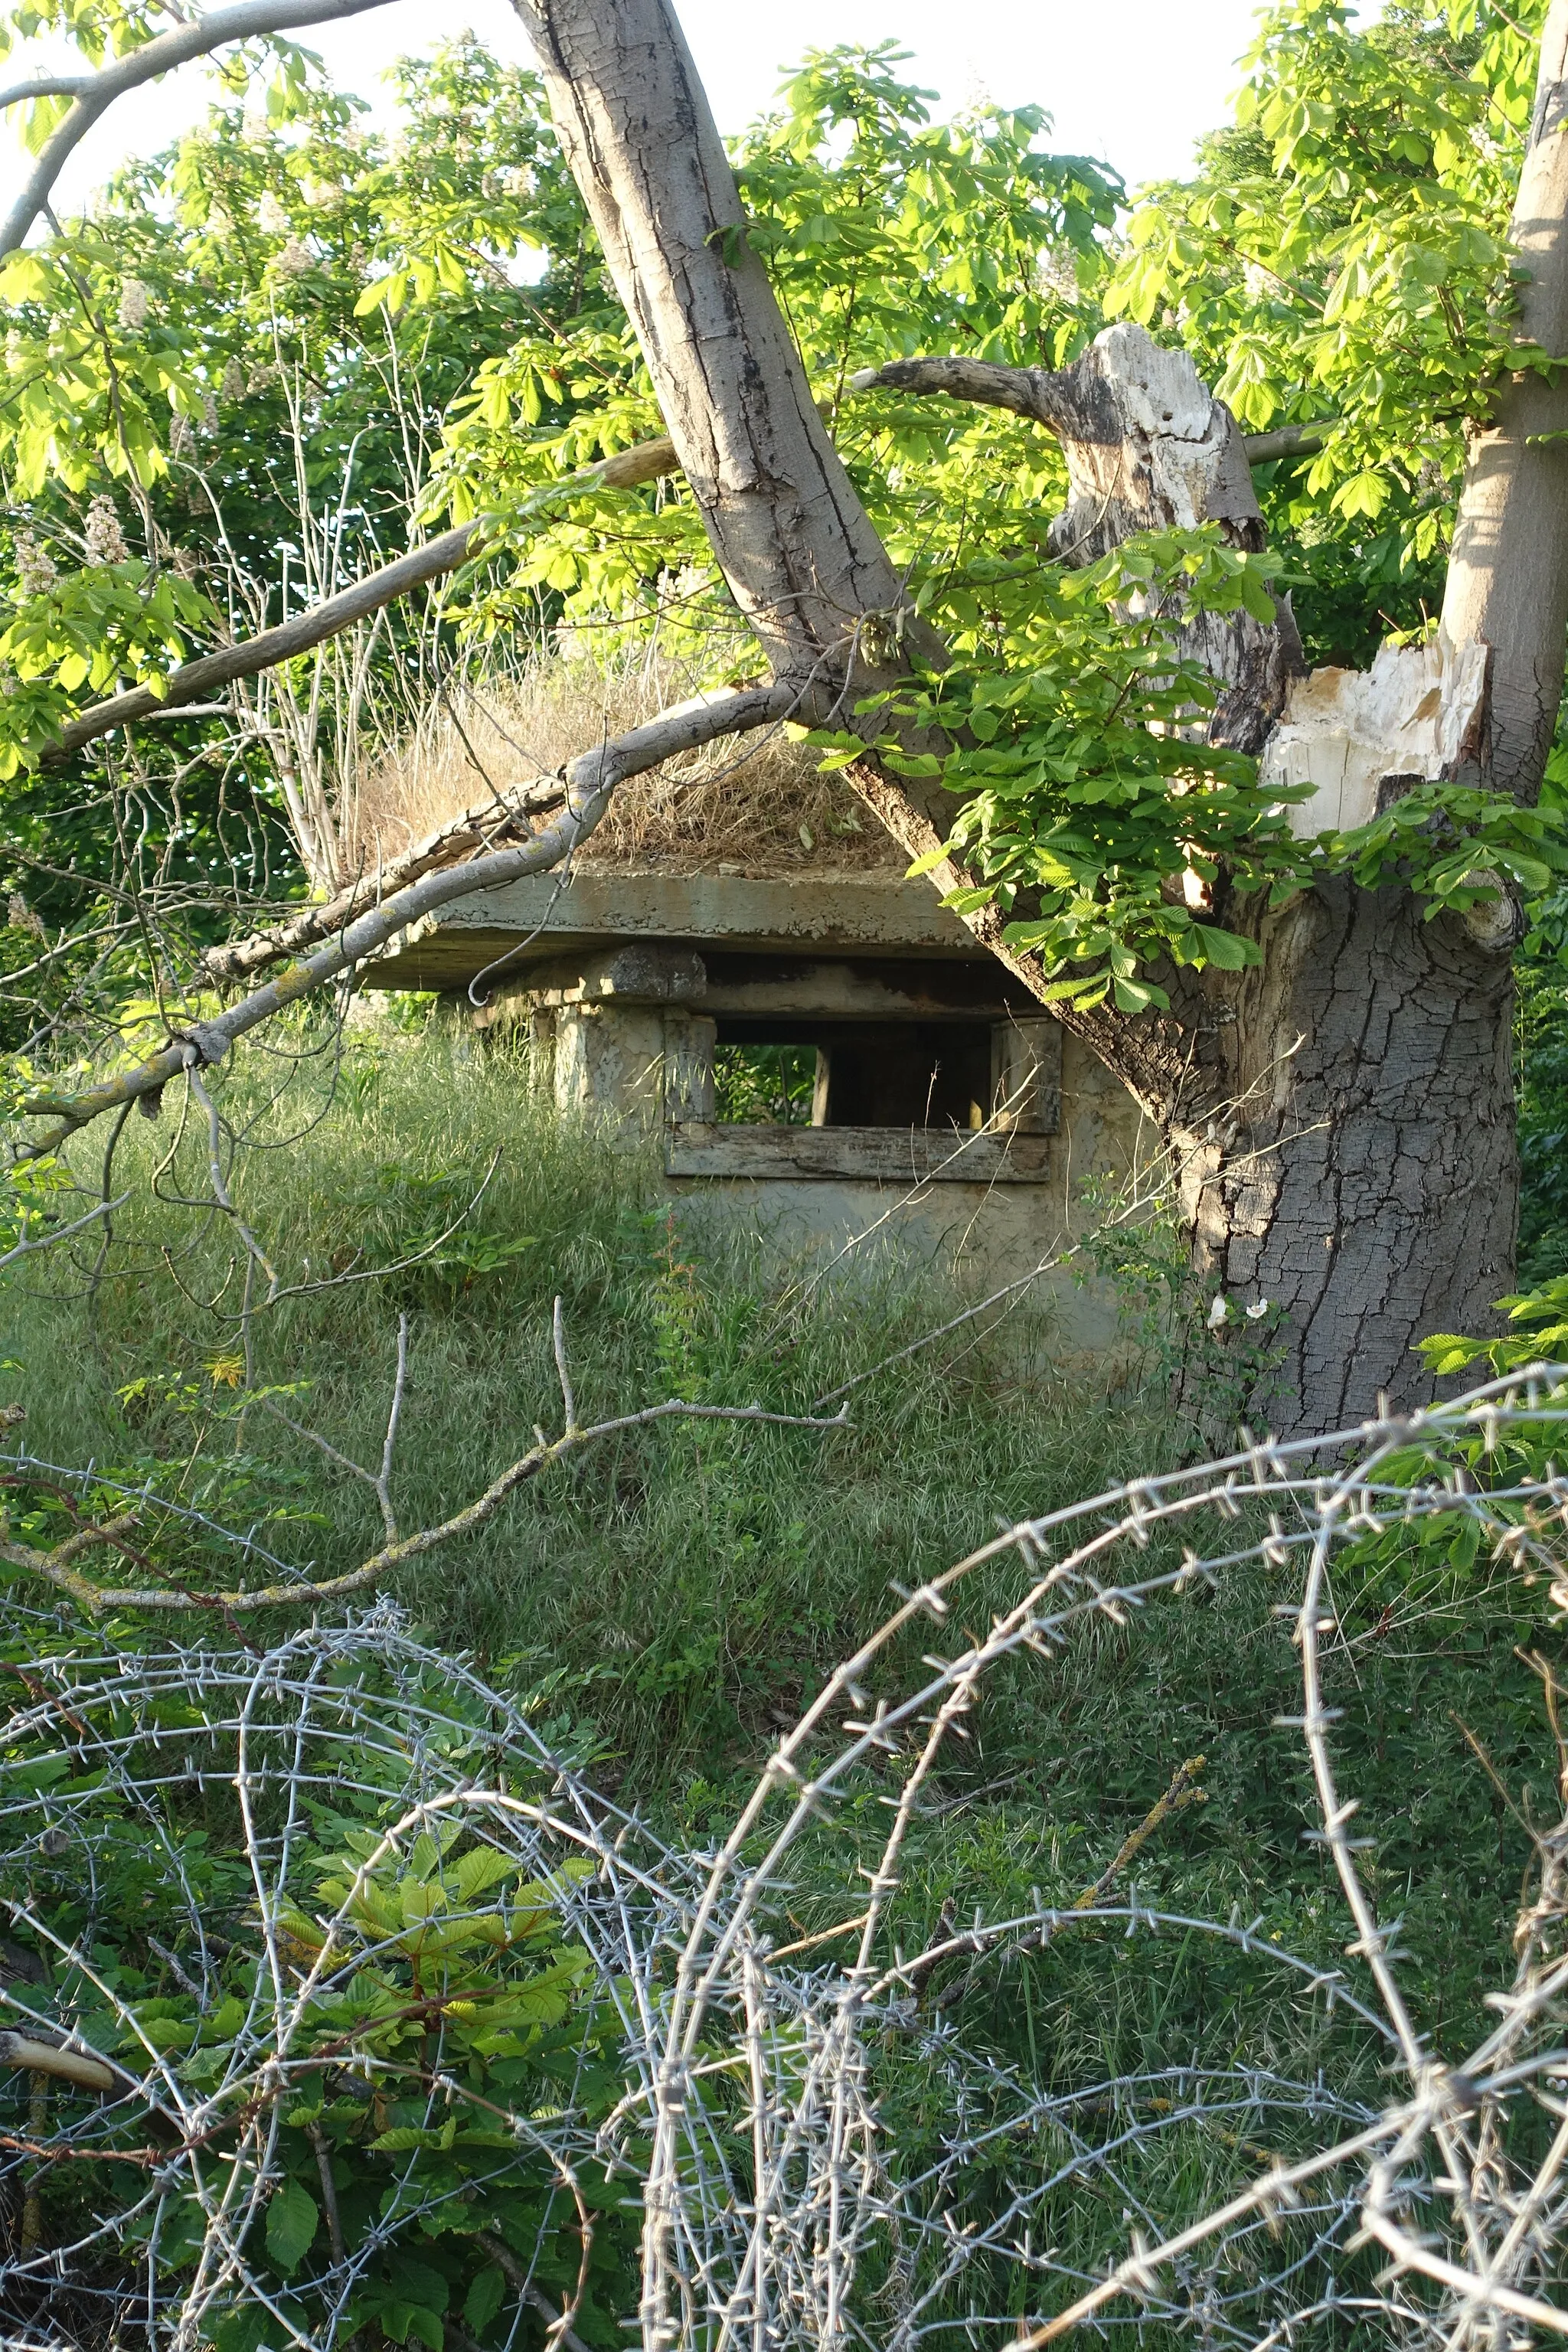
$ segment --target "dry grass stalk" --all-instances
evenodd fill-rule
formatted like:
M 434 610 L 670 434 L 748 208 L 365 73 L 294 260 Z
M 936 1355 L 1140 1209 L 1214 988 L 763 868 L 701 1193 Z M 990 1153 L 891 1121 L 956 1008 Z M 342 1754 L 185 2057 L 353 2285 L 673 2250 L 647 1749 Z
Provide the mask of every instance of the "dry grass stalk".
M 459 686 L 428 707 L 409 736 L 359 780 L 346 825 L 349 862 L 372 871 L 484 797 L 488 784 L 501 792 L 553 771 L 594 743 L 637 726 L 697 691 L 687 666 L 657 652 L 604 660 L 551 654 L 517 677 Z M 584 868 L 651 868 L 679 872 L 732 870 L 765 877 L 904 871 L 905 855 L 868 820 L 844 782 L 817 773 L 817 753 L 779 730 L 738 742 L 719 742 L 624 784 L 581 864 Z

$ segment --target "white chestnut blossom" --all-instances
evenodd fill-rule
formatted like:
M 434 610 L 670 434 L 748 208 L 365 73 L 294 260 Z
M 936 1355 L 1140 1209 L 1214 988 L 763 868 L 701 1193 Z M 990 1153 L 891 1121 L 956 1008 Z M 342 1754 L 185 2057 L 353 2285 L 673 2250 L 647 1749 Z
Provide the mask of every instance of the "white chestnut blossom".
M 133 278 L 123 281 L 121 288 L 117 317 L 121 331 L 129 334 L 139 333 L 146 324 L 151 311 L 152 300 L 151 289 L 144 282 Z
M 47 549 L 38 543 L 31 532 L 21 532 L 16 538 L 15 551 L 20 588 L 25 597 L 44 594 L 58 580 L 58 570 Z
M 84 545 L 89 562 L 100 564 L 120 563 L 128 560 L 129 552 L 111 498 L 106 492 L 100 492 L 90 500 L 85 520 Z

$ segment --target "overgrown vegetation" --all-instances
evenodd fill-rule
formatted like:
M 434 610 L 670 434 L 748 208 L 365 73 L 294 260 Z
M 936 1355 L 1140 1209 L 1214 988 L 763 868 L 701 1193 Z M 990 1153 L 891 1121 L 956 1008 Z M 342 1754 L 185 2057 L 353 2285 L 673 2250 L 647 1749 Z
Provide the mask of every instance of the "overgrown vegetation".
M 289 1013 L 257 1047 L 180 1074 L 90 1158 L 26 1129 L 10 1173 L 0 1264 L 0 2028 L 28 2023 L 81 2047 L 0 2043 L 0 2316 L 85 2351 L 170 2339 L 172 2298 L 226 2262 L 180 2351 L 425 2343 L 432 2352 L 612 2352 L 637 2308 L 650 2052 L 710 1859 L 826 1688 L 835 1717 L 773 1773 L 734 1853 L 761 1870 L 770 1838 L 833 1739 L 868 1743 L 759 1898 L 767 1947 L 744 1951 L 661 2094 L 711 2137 L 675 2166 L 682 2193 L 708 2192 L 727 2247 L 761 2158 L 763 2053 L 800 2110 L 803 2144 L 829 2105 L 810 2071 L 866 1986 L 845 1966 L 866 1905 L 883 1904 L 875 2020 L 837 2079 L 867 2092 L 874 2205 L 901 2163 L 927 2200 L 907 2243 L 876 2207 L 855 2326 L 905 2351 L 923 2328 L 1027 2330 L 1080 2282 L 1394 2097 L 1388 2037 L 1369 2019 L 1376 1938 L 1348 1949 L 1335 1833 L 1303 1743 L 1302 1654 L 1321 1646 L 1342 1780 L 1376 1827 L 1355 1866 L 1384 1921 L 1422 2044 L 1443 2062 L 1486 2032 L 1531 1935 L 1556 1953 L 1568 1753 L 1553 1752 L 1563 1676 L 1556 1428 L 1447 1437 L 1436 1465 L 1400 1432 L 1304 1625 L 1303 1530 L 1321 1532 L 1322 1495 L 1212 1498 L 1212 1564 L 1128 1482 L 1228 1446 L 1279 1350 L 1279 1310 L 1199 1282 L 1174 1199 L 1119 1224 L 1110 1188 L 1071 1202 L 1090 1240 L 1049 1278 L 971 1311 L 996 1277 L 978 1258 L 920 1255 L 897 1218 L 833 1258 L 665 1182 L 653 1150 L 544 1111 L 521 1054 L 424 1000 Z M 1500 878 L 1528 906 L 1520 965 L 1521 1141 L 1527 1175 L 1510 1336 L 1435 1336 L 1446 1376 L 1568 1355 L 1568 990 L 1561 782 L 1536 811 L 1445 781 L 1405 793 L 1363 825 L 1303 844 L 1254 761 L 1189 739 L 1214 688 L 1176 649 L 1194 610 L 1269 622 L 1292 584 L 1312 656 L 1363 657 L 1429 616 L 1466 433 L 1510 329 L 1504 236 L 1539 9 L 1412 1 L 1358 30 L 1332 0 L 1272 10 L 1242 120 L 1120 227 L 1107 166 L 1047 152 L 1045 117 L 981 104 L 949 121 L 902 79 L 893 47 L 811 55 L 736 151 L 749 237 L 776 280 L 822 406 L 893 560 L 954 658 L 809 744 L 710 745 L 617 802 L 596 846 L 608 865 L 766 857 L 809 882 L 892 857 L 836 772 L 895 718 L 947 730 L 956 837 L 1054 994 L 1134 1022 L 1170 1002 L 1150 967 L 1241 971 L 1259 959 L 1214 907 L 1232 884 L 1279 901 L 1331 868 L 1370 891 L 1398 883 L 1448 919 L 1491 902 Z M 661 427 L 535 79 L 464 38 L 404 72 L 395 140 L 370 134 L 300 51 L 235 66 L 209 120 L 168 155 L 136 164 L 89 221 L 7 261 L 4 1108 L 179 1042 L 220 999 L 194 952 L 268 916 L 321 898 L 463 809 L 690 694 L 755 675 L 690 488 L 669 475 L 554 499 L 574 470 Z M 1275 461 L 1258 481 L 1281 562 L 1238 552 L 1212 527 L 1121 547 L 1102 565 L 1042 569 L 1064 470 L 1055 444 L 1022 421 L 905 398 L 853 379 L 921 348 L 1053 368 L 1076 358 L 1109 317 L 1173 320 L 1247 425 L 1321 425 L 1317 451 Z M 87 698 L 319 599 L 437 524 L 493 518 L 482 561 L 224 705 L 115 737 L 109 752 L 40 765 L 51 731 Z M 1350 2209 L 1281 2200 L 1130 2323 L 1158 2345 L 1388 2330 Z M 1037 1629 L 998 1654 L 901 1816 L 897 1872 L 880 1863 L 904 1767 L 876 1710 L 978 1650 L 1070 1535 L 1026 1525 L 1115 1490 L 1116 1576 L 1173 1586 L 1129 1601 L 1074 1575 L 1071 1640 Z M 720 1048 L 727 1121 L 810 1118 L 815 1051 Z M 373 1567 L 343 1607 L 249 1603 L 257 1581 L 319 1583 L 437 1528 L 538 1445 L 540 1457 L 472 1528 Z M 1060 1301 L 1078 1279 L 1114 1290 L 1116 1344 L 1074 1354 Z M 763 2053 L 745 1971 L 784 1948 L 805 1969 Z M 672 1401 L 693 1416 L 643 1421 L 567 1454 L 549 1435 Z M 864 1688 L 834 1668 L 908 1605 Z M 1521 2146 L 1551 2131 L 1545 2100 L 1488 2112 Z M 804 2247 L 799 2279 L 832 2270 L 786 2198 L 775 2237 Z M 250 2183 L 229 2237 L 203 2201 L 211 2177 Z M 1029 2242 L 986 2237 L 1029 2170 Z M 975 1550 L 951 1608 L 906 1603 Z M 157 1585 L 170 1633 L 104 1580 Z M 1561 2255 L 1548 2241 L 1526 2283 L 1542 2293 Z
M 885 1611 L 892 1580 L 918 1580 L 963 1554 L 993 1527 L 1174 1461 L 1202 1440 L 1171 1411 L 1169 1380 L 1198 1302 L 1182 1296 L 1156 1324 L 1145 1310 L 1180 1277 L 1169 1244 L 1101 1251 L 1131 1310 L 1122 1370 L 1064 1359 L 1048 1292 L 990 1313 L 901 1361 L 873 1369 L 959 1309 L 964 1291 L 886 1238 L 833 1273 L 692 1203 L 659 1200 L 646 1163 L 527 1108 L 524 1072 L 503 1053 L 477 1058 L 437 1032 L 409 1041 L 350 1031 L 335 1102 L 290 1151 L 291 1185 L 265 1208 L 265 1247 L 287 1281 L 327 1286 L 258 1318 L 252 1387 L 244 1383 L 226 1233 L 148 1202 L 125 1219 L 89 1301 L 58 1254 L 8 1281 L 8 1394 L 26 1403 L 28 1450 L 42 1461 L 96 1462 L 106 1475 L 258 1531 L 301 1572 L 337 1574 L 375 1549 L 375 1499 L 294 1436 L 279 1413 L 316 1429 L 352 1461 L 378 1458 L 403 1313 L 410 1319 L 410 1371 L 396 1475 L 403 1523 L 429 1525 L 475 1496 L 556 1409 L 549 1316 L 559 1295 L 581 1415 L 589 1420 L 670 1396 L 803 1412 L 853 1382 L 843 1434 L 677 1424 L 636 1433 L 525 1490 L 489 1528 L 395 1584 L 430 1637 L 553 1690 L 552 1715 L 615 1785 L 699 1819 Z M 1321 1866 L 1296 1850 L 1294 1766 L 1259 1786 L 1250 1759 L 1295 1671 L 1258 1586 L 1239 1612 L 1254 1630 L 1238 1644 L 1235 1612 L 1196 1610 L 1100 1645 L 1094 1674 L 1062 1682 L 1031 1664 L 997 1686 L 952 1788 L 1018 1788 L 975 1835 L 1037 1838 L 1042 1791 L 1069 1878 L 1150 1805 L 1184 1754 L 1205 1752 L 1215 1806 L 1194 1828 L 1206 1908 L 1294 1880 L 1304 1901 Z M 1449 1859 L 1484 1882 L 1499 1853 L 1490 1788 L 1454 1730 L 1453 1707 L 1517 1761 L 1538 1734 L 1531 1675 L 1507 1650 L 1538 1630 L 1511 1586 L 1438 1569 L 1411 1583 L 1396 1562 L 1353 1580 L 1341 1601 L 1379 1738 L 1369 1766 L 1377 1787 L 1406 1786 L 1405 1871 L 1429 1883 L 1432 1998 L 1456 1998 L 1464 1928 L 1444 1895 L 1437 1847 L 1463 1817 Z M 296 1093 L 250 1125 L 252 1183 L 263 1181 L 266 1146 L 308 1122 Z M 190 1135 L 163 1181 L 169 1194 L 194 1181 L 201 1147 Z M 196 1581 L 209 1555 L 199 1529 L 168 1558 Z M 1208 1336 L 1211 1385 L 1247 1331 Z M 122 1181 L 160 1139 L 126 1139 Z M 43 1537 L 50 1507 L 41 1492 L 26 1524 Z M 1209 1872 L 1235 1881 L 1221 1903 Z
M 701 1202 L 661 1200 L 648 1162 L 531 1107 L 524 1066 L 434 1027 L 416 1041 L 363 1027 L 347 1032 L 333 1107 L 295 1087 L 277 1105 L 228 1103 L 249 1147 L 235 1171 L 236 1198 L 288 1286 L 329 1285 L 259 1316 L 247 1388 L 230 1232 L 146 1196 L 136 1176 L 167 1149 L 156 1129 L 127 1130 L 116 1165 L 139 1199 L 117 1222 L 111 1262 L 88 1296 L 98 1236 L 9 1276 L 6 1393 L 27 1402 L 29 1447 L 50 1461 L 114 1465 L 132 1483 L 154 1472 L 228 1521 L 261 1513 L 288 1558 L 334 1573 L 374 1548 L 374 1497 L 330 1472 L 255 1399 L 258 1392 L 361 1462 L 378 1455 L 395 1363 L 397 1317 L 409 1315 L 411 1372 L 398 1459 L 403 1523 L 427 1525 L 475 1496 L 552 1412 L 552 1300 L 561 1296 L 580 1410 L 591 1420 L 670 1396 L 803 1412 L 960 1307 L 941 1268 L 910 1261 L 894 1236 L 871 1241 L 829 1280 L 756 1232 L 705 1219 Z M 1075 1491 L 1086 1474 L 1085 1425 L 1045 1301 L 1026 1296 L 1013 1313 L 988 1318 L 856 1390 L 851 1434 L 668 1427 L 637 1434 L 542 1482 L 471 1544 L 413 1574 L 404 1595 L 438 1638 L 498 1658 L 526 1648 L 569 1675 L 616 1765 L 641 1790 L 742 1761 L 881 1607 L 889 1577 L 959 1557 L 994 1518 Z M 1164 1444 L 1157 1397 L 1126 1390 L 1089 1456 L 1107 1481 Z M 200 1184 L 205 1139 L 191 1128 L 160 1189 L 177 1199 Z M 288 1187 L 274 1194 L 272 1151 L 290 1138 Z
M 285 1283 L 327 1284 L 258 1317 L 250 1386 L 233 1323 L 232 1235 L 175 1203 L 196 1177 L 200 1139 L 126 1133 L 121 1181 L 142 1155 L 163 1160 L 163 1204 L 141 1192 L 89 1293 L 97 1238 L 7 1277 L 8 1385 L 37 1462 L 97 1463 L 99 1497 L 140 1492 L 138 1550 L 193 1589 L 231 1576 L 215 1526 L 245 1528 L 273 1557 L 321 1574 L 352 1566 L 375 1544 L 374 1500 L 292 1433 L 281 1412 L 361 1463 L 378 1458 L 400 1315 L 408 1317 L 410 1369 L 396 1481 L 405 1525 L 425 1524 L 473 1496 L 556 1408 L 548 1318 L 558 1294 L 584 1417 L 673 1394 L 799 1411 L 859 1376 L 842 1433 L 674 1424 L 636 1433 L 527 1489 L 481 1534 L 393 1586 L 438 1653 L 469 1652 L 546 1740 L 679 1843 L 721 1835 L 761 1756 L 893 1601 L 1007 1522 L 1159 1466 L 1194 1441 L 1171 1416 L 1168 1381 L 1180 1322 L 1131 1331 L 1124 1381 L 1063 1360 L 1046 1299 L 983 1318 L 900 1363 L 883 1361 L 957 1308 L 943 1278 L 893 1250 L 817 1281 L 812 1265 L 656 1197 L 647 1165 L 529 1108 L 524 1072 L 506 1055 L 359 1026 L 315 1101 L 225 1098 L 250 1145 L 235 1179 Z M 614 2021 L 595 2028 L 603 2079 L 582 2073 L 591 1979 L 579 1943 L 483 1843 L 386 1858 L 402 1750 L 312 1798 L 289 1870 L 290 1950 L 307 1967 L 333 1904 L 348 1906 L 353 1970 L 303 2014 L 297 2063 L 350 2042 L 372 2073 L 327 2077 L 284 2115 L 276 2188 L 257 2223 L 251 2274 L 307 2325 L 329 2246 L 320 2164 L 338 2180 L 338 2232 L 369 2263 L 338 2322 L 438 2347 L 455 2325 L 486 2346 L 511 2263 L 532 2259 L 549 2168 L 485 2121 L 482 2103 L 547 2099 L 555 2059 L 571 2069 L 571 2112 L 587 2137 L 616 2101 Z M 1275 1607 L 1292 1581 L 1258 1560 L 1213 1592 L 1088 1632 L 1062 1664 L 1024 1654 L 998 1668 L 912 1821 L 893 1923 L 910 1950 L 942 1940 L 945 1924 L 1076 1902 L 1192 1757 L 1202 1799 L 1158 1826 L 1111 1893 L 1191 1919 L 1232 1919 L 1323 1969 L 1339 1965 L 1344 1932 L 1326 1849 L 1302 1841 L 1311 1787 L 1294 1730 L 1298 1658 Z M 1342 1561 L 1330 1687 L 1348 1709 L 1336 1753 L 1380 1832 L 1367 1882 L 1401 1917 L 1406 1992 L 1439 2045 L 1461 2047 L 1503 1975 L 1544 1763 L 1537 1650 L 1557 1654 L 1545 1588 L 1442 1520 Z M 1379 2059 L 1359 2026 L 1237 1948 L 1195 1937 L 1152 1973 L 1114 1924 L 985 1970 L 958 1954 L 923 1982 L 920 1999 L 991 2061 L 1055 2098 L 1181 2061 L 1253 2083 L 1236 2107 L 1127 2153 L 1112 2203 L 1080 2185 L 1051 2214 L 1086 2271 L 1117 2250 L 1121 2198 L 1180 2214 L 1234 2178 L 1240 2141 L 1290 2146 L 1289 2094 L 1273 2123 L 1257 2084 L 1309 2081 L 1321 2066 L 1375 2105 Z M 169 1884 L 128 1821 L 98 1855 L 89 1890 L 50 1822 L 93 1822 L 96 1784 L 23 1736 L 7 1769 L 39 1811 L 25 1895 L 84 1957 L 68 1966 L 25 1936 L 26 1994 L 127 2065 L 148 2041 L 195 2091 L 232 2063 L 230 2042 L 263 1990 L 245 1946 L 253 1897 L 222 1802 L 161 1785 L 152 1813 L 184 1860 Z M 872 1774 L 834 1836 L 804 1848 L 780 1901 L 776 1941 L 835 1928 L 886 1816 Z M 148 1635 L 129 1615 L 98 1629 L 25 1613 L 41 1589 L 13 1571 L 5 1643 L 19 1725 L 46 1677 L 102 1643 L 132 1670 Z M 614 2179 L 601 2181 L 592 2279 L 573 2325 L 606 2352 L 635 2294 L 635 2234 Z M 60 1484 L 37 1468 L 8 1475 L 13 1532 L 40 1546 L 65 1529 Z M 886 2087 L 905 2152 L 917 2152 L 942 2074 L 932 2053 Z M 34 2242 L 59 2242 L 76 2225 L 84 2180 L 46 2176 Z M 964 1598 L 962 1633 L 1006 1605 L 1025 1563 L 1004 1557 Z M 577 2242 L 557 2221 L 538 2276 L 559 2307 L 576 2278 Z M 248 2299 L 214 2339 L 228 2352 L 271 2342 L 266 2306 Z M 187 1887 L 211 1936 L 212 1998 L 192 1998 Z M 1141 1310 L 1167 1263 L 1157 1246 L 1119 1263 Z M 433 2065 L 480 2101 L 453 2125 L 425 2083 Z M 466 1721 L 472 1704 L 428 1665 L 421 1699 Z M 168 2214 L 162 2260 L 180 2268 L 195 2210 Z M 262 1172 L 287 1133 L 292 1181 L 275 1192 Z M 444 2020 L 419 2009 L 437 1947 Z M 982 2168 L 965 2192 L 980 2211 L 1005 2186 Z M 930 1633 L 912 1633 L 889 1671 L 912 1675 Z M 6 2128 L 28 2129 L 26 2079 L 16 2076 Z M 386 2227 L 431 2211 L 401 2252 Z M 165 1717 L 188 1746 L 196 1718 Z

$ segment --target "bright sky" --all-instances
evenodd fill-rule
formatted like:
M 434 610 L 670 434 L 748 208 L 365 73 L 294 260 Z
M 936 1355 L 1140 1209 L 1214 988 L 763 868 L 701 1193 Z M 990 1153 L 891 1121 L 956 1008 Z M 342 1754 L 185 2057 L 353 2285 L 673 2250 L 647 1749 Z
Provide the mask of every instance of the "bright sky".
M 952 107 L 983 93 L 1004 104 L 1040 103 L 1055 117 L 1054 145 L 1110 161 L 1131 184 L 1184 171 L 1195 137 L 1226 119 L 1238 58 L 1251 40 L 1257 0 L 794 0 L 788 10 L 723 0 L 676 0 L 721 130 L 736 131 L 770 100 L 782 74 L 809 47 L 896 38 L 915 55 L 908 71 Z M 379 78 L 394 58 L 431 46 L 465 21 L 503 57 L 522 59 L 529 51 L 508 0 L 473 0 L 458 10 L 447 0 L 392 0 L 392 5 L 342 26 L 294 36 L 323 55 L 339 83 L 379 102 Z M 56 205 L 78 206 L 126 155 L 153 151 L 200 113 L 205 102 L 200 68 L 191 68 L 121 100 L 89 137 L 61 183 Z M 0 194 L 8 197 L 22 171 L 20 144 L 0 129 Z M 14 53 L 6 78 L 37 69 L 49 54 L 37 44 Z

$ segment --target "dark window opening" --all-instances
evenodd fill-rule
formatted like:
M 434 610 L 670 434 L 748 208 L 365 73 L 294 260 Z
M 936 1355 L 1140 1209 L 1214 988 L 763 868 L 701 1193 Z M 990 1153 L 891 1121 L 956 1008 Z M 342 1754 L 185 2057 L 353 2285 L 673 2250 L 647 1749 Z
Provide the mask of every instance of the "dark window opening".
M 988 1119 L 993 1091 L 991 1028 L 984 1023 L 798 1023 L 720 1019 L 715 1060 L 718 1120 L 850 1128 L 976 1129 Z

